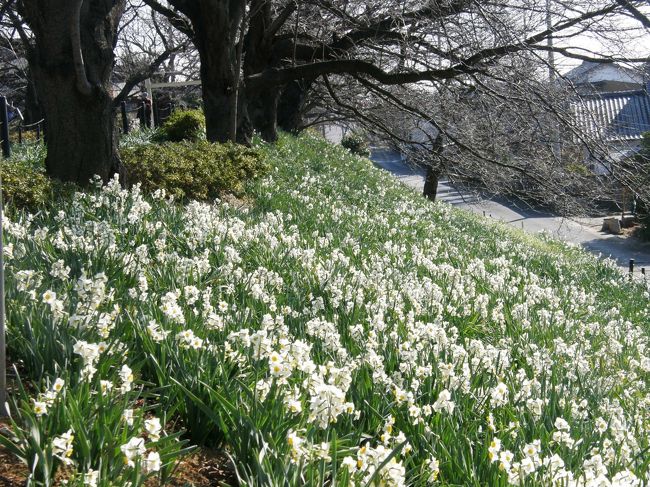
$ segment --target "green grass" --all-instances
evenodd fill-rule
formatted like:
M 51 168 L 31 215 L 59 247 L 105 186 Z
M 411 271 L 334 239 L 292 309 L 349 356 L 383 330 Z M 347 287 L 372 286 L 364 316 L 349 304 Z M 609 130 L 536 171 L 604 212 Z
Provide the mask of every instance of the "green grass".
M 269 177 L 249 185 L 250 206 L 236 207 L 223 202 L 178 204 L 115 186 L 76 196 L 64 209 L 16 219 L 8 230 L 7 300 L 10 354 L 32 386 L 43 393 L 57 376 L 66 379 L 66 393 L 53 400 L 52 413 L 35 420 L 28 393 L 18 394 L 14 417 L 20 440 L 13 445 L 20 456 L 43 477 L 55 475 L 62 461 L 47 455 L 53 437 L 73 428 L 101 432 L 72 443 L 73 471 L 100 470 L 100 485 L 111 485 L 112 474 L 140 485 L 144 478 L 141 466 L 147 454 L 160 451 L 170 472 L 186 445 L 172 448 L 177 435 L 194 445 L 224 448 L 232 458 L 241 485 L 554 485 L 587 485 L 600 475 L 622 486 L 624 477 L 648 480 L 650 409 L 648 288 L 630 282 L 615 268 L 579 250 L 547 238 L 539 239 L 442 204 L 431 204 L 364 160 L 311 135 L 296 139 L 284 136 L 275 146 L 260 146 L 272 168 Z M 149 442 L 132 466 L 118 466 L 120 446 L 130 438 L 148 439 L 141 422 L 152 414 L 162 420 L 164 448 Z M 113 383 L 108 405 L 100 411 L 87 399 L 101 390 L 102 380 Z M 84 359 L 73 350 L 78 339 L 107 348 Z M 130 426 L 120 420 L 122 408 L 138 410 L 139 419 Z M 133 390 L 123 390 L 123 364 L 134 372 Z M 36 464 L 20 441 L 52 461 Z M 86 406 L 71 410 L 69 397 Z

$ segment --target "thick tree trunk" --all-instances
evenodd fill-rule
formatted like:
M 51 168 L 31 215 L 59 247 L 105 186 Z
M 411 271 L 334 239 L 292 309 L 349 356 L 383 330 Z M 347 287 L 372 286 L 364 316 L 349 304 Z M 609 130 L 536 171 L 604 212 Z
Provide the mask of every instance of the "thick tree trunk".
M 302 124 L 303 109 L 307 98 L 307 94 L 311 85 L 311 80 L 297 80 L 290 83 L 283 89 L 278 103 L 277 114 L 277 123 L 279 127 L 285 131 L 293 133 L 297 132 L 300 128 Z
M 245 2 L 216 2 L 212 0 L 196 0 L 196 2 L 182 10 L 190 19 L 194 28 L 193 41 L 199 53 L 201 65 L 200 71 L 202 84 L 204 109 L 206 120 L 206 135 L 208 140 L 214 142 L 225 142 L 230 140 L 230 123 L 233 110 L 237 110 L 238 125 L 247 112 L 242 98 L 233 104 L 234 98 L 237 94 L 236 84 L 237 80 L 236 71 L 237 59 L 236 40 L 244 12 Z
M 231 124 L 232 110 L 236 109 L 237 124 L 238 128 L 237 135 L 237 141 L 246 144 L 250 143 L 250 129 L 248 128 L 246 100 L 244 90 L 240 90 L 238 103 L 234 104 L 232 99 L 236 96 L 234 64 L 228 52 L 215 52 L 225 50 L 208 46 L 206 53 L 199 49 L 201 61 L 201 74 L 203 98 L 203 106 L 206 119 L 206 136 L 209 141 L 216 142 L 228 142 L 231 137 Z
M 246 145 L 250 145 L 252 132 L 252 128 L 248 118 L 247 103 L 245 93 L 241 90 L 238 102 L 235 106 L 232 99 L 233 95 L 232 84 L 228 84 L 229 77 L 222 74 L 207 75 L 202 68 L 202 75 L 203 106 L 206 119 L 206 136 L 208 141 L 224 143 L 231 140 L 231 118 L 232 110 L 236 105 L 237 113 L 237 133 L 236 142 Z
M 81 95 L 75 87 L 74 76 L 53 76 L 40 72 L 37 76 L 46 116 L 46 129 L 48 134 L 46 168 L 49 175 L 63 181 L 70 181 L 85 185 L 97 174 L 105 181 L 117 173 L 123 176 L 116 143 L 112 99 L 104 90 L 96 89 L 94 95 L 89 97 Z
M 273 21 L 271 3 L 266 0 L 252 0 L 250 7 L 251 15 L 248 24 L 248 28 L 244 41 L 244 57 L 243 70 L 244 78 L 263 71 L 277 62 L 272 53 L 271 37 L 267 35 Z M 260 88 L 245 87 L 246 106 L 249 120 L 254 130 L 258 132 L 265 141 L 272 142 L 277 141 L 277 107 L 279 96 L 279 86 L 267 86 Z
M 25 111 L 24 116 L 25 118 L 24 123 L 29 125 L 38 122 L 44 118 L 42 107 L 38 99 L 35 86 L 34 87 L 33 75 L 30 70 L 28 74 L 28 82 L 26 87 L 25 100 Z
M 248 104 L 249 115 L 254 128 L 258 131 L 263 139 L 268 142 L 275 142 L 278 137 L 278 122 L 277 124 L 278 113 L 279 89 L 272 88 L 255 94 L 253 98 L 249 99 Z
M 123 1 L 105 0 L 88 0 L 82 2 L 78 16 L 75 9 L 79 7 L 78 1 L 51 1 L 23 0 L 25 18 L 34 34 L 35 44 L 29 52 L 29 61 L 38 97 L 44 112 L 48 137 L 46 167 L 48 175 L 63 181 L 87 184 L 94 175 L 99 175 L 105 182 L 115 173 L 122 173 L 117 148 L 112 101 L 110 79 L 114 61 L 114 48 L 117 26 L 123 10 Z
M 214 142 L 225 142 L 229 140 L 230 134 L 229 128 L 232 105 L 232 79 L 228 80 L 229 76 L 214 72 L 202 59 L 201 75 L 202 83 L 203 106 L 206 119 L 206 136 L 209 141 Z

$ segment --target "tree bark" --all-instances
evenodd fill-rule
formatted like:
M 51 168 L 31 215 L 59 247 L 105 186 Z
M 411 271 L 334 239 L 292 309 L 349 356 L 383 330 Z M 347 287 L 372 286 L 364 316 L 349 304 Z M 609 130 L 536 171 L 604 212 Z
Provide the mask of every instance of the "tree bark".
M 24 123 L 28 125 L 36 123 L 44 118 L 42 107 L 38 99 L 35 86 L 34 87 L 33 75 L 30 70 L 27 77 L 28 82 L 26 86 L 25 101 L 25 118 Z
M 227 61 L 213 64 L 205 61 L 205 57 L 209 57 L 213 55 L 208 53 L 202 54 L 199 49 L 201 60 L 201 73 L 203 100 L 203 106 L 206 119 L 206 138 L 212 142 L 226 142 L 231 140 L 231 119 L 233 109 L 237 108 L 237 141 L 249 145 L 251 131 L 248 127 L 246 100 L 243 90 L 238 94 L 234 87 L 234 79 L 232 67 Z M 232 99 L 238 95 L 238 101 L 235 105 Z
M 307 95 L 312 83 L 312 80 L 296 80 L 287 84 L 282 91 L 278 104 L 277 113 L 277 124 L 283 130 L 291 133 L 295 133 L 299 131 L 302 124 L 303 109 L 307 99 Z
M 273 3 L 267 0 L 251 0 L 249 6 L 250 18 L 245 18 L 246 0 L 167 0 L 175 11 L 154 0 L 144 0 L 148 5 L 169 18 L 177 28 L 188 35 L 199 52 L 203 93 L 203 106 L 206 118 L 206 134 L 209 141 L 224 142 L 232 138 L 233 126 L 237 128 L 237 142 L 249 144 L 253 129 L 259 131 L 263 138 L 269 141 L 277 140 L 277 118 L 278 102 L 281 85 L 259 83 L 253 87 L 243 83 L 237 83 L 238 65 L 237 48 L 243 49 L 244 56 L 242 65 L 244 77 L 257 74 L 279 63 L 273 51 L 273 43 L 276 34 L 296 8 L 295 2 L 289 2 L 274 18 Z M 237 44 L 239 30 L 247 32 L 241 44 Z M 247 22 L 247 29 L 243 29 L 242 22 Z M 181 18 L 178 13 L 182 13 L 185 17 Z
M 436 137 L 430 139 L 432 144 L 431 151 L 433 158 L 427 165 L 423 192 L 423 196 L 432 201 L 436 201 L 439 181 L 440 178 L 444 172 L 445 168 L 440 158 L 440 155 L 443 150 L 443 140 L 442 136 L 439 132 Z
M 254 129 L 259 133 L 263 140 L 270 142 L 275 142 L 278 137 L 278 123 L 277 125 L 278 112 L 279 88 L 272 87 L 261 91 L 247 91 L 247 105 L 250 121 Z
M 263 71 L 277 61 L 273 58 L 272 45 L 272 31 L 274 23 L 272 17 L 271 2 L 264 0 L 252 0 L 250 7 L 251 16 L 248 23 L 248 29 L 245 36 L 243 45 L 245 54 L 243 66 L 244 77 Z M 258 132 L 265 141 L 272 142 L 277 141 L 277 107 L 279 96 L 279 87 L 274 86 L 258 88 L 252 88 L 246 85 L 246 103 L 248 115 L 252 128 Z
M 215 51 L 223 51 L 223 47 L 216 47 L 212 49 L 207 45 L 199 48 L 199 53 L 201 64 L 202 95 L 206 122 L 206 135 L 208 140 L 214 142 L 225 142 L 229 140 L 229 124 L 232 105 L 232 98 L 234 94 L 234 78 L 231 65 L 228 60 L 228 56 Z M 210 61 L 216 57 L 221 57 L 215 62 Z
M 117 25 L 121 16 L 124 2 L 108 0 L 87 0 L 81 4 L 78 26 L 75 19 L 78 3 L 60 0 L 45 2 L 34 0 L 23 0 L 24 15 L 34 35 L 35 43 L 28 51 L 28 59 L 33 76 L 35 88 L 45 116 L 48 139 L 48 150 L 46 160 L 46 171 L 51 177 L 64 181 L 87 185 L 94 175 L 99 175 L 105 182 L 117 172 L 123 178 L 123 170 L 118 154 L 111 93 L 110 77 L 114 62 L 114 49 Z
M 432 201 L 436 201 L 439 181 L 443 171 L 440 166 L 427 165 L 426 172 L 424 187 L 423 192 L 423 196 Z
M 234 101 L 238 95 L 236 70 L 237 62 L 237 36 L 245 11 L 245 2 L 238 0 L 223 1 L 211 0 L 193 0 L 189 2 L 182 0 L 174 0 L 169 2 L 189 19 L 193 28 L 191 38 L 198 51 L 201 65 L 200 70 L 202 85 L 204 111 L 206 119 L 206 135 L 208 140 L 214 142 L 225 142 L 230 140 L 231 115 L 236 106 L 238 124 L 246 125 L 242 120 L 246 113 L 245 107 L 240 106 L 240 100 Z

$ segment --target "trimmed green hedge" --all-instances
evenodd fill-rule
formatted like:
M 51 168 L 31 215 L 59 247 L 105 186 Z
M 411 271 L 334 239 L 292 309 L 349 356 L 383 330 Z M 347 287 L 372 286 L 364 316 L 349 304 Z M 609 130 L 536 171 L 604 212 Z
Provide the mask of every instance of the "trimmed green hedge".
M 177 197 L 204 200 L 213 199 L 223 193 L 241 194 L 244 189 L 244 184 L 247 180 L 261 175 L 267 172 L 267 167 L 258 151 L 254 149 L 235 144 L 214 144 L 203 140 L 194 142 L 169 142 L 158 145 L 151 144 L 125 148 L 121 151 L 122 162 L 126 165 L 128 184 L 140 183 L 144 192 L 152 192 L 160 188 Z

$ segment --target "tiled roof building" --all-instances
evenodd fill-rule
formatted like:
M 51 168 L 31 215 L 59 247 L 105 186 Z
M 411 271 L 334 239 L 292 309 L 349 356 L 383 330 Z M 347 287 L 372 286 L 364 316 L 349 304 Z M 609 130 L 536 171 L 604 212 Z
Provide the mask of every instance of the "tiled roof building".
M 616 142 L 640 140 L 644 132 L 650 131 L 650 96 L 646 90 L 584 94 L 573 106 L 579 127 L 586 135 L 597 138 L 605 142 Z

